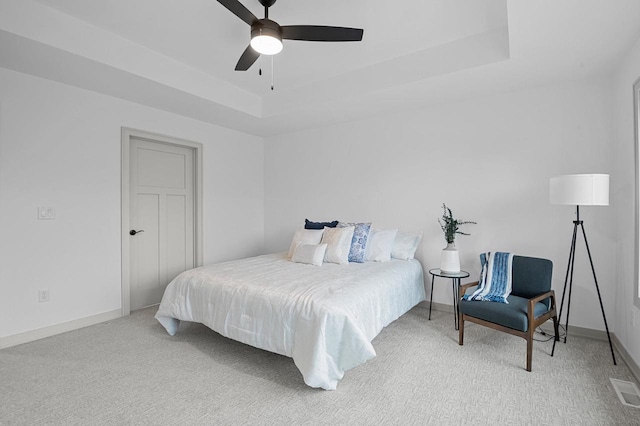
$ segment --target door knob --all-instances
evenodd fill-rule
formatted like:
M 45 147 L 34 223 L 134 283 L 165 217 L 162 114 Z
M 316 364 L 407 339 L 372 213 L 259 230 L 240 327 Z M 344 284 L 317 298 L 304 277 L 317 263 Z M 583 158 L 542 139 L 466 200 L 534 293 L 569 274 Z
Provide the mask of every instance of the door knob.
M 144 230 L 140 230 L 138 231 L 134 230 L 130 230 L 129 234 L 132 236 L 136 235 L 138 233 L 144 232 Z

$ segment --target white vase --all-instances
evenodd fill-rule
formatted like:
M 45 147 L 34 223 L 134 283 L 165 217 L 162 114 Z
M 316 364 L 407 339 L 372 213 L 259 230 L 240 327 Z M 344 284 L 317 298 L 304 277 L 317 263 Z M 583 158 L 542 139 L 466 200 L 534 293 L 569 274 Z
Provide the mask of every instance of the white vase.
M 460 263 L 458 250 L 456 248 L 454 243 L 448 243 L 446 247 L 442 251 L 440 268 L 442 272 L 446 272 L 453 273 L 460 272 Z

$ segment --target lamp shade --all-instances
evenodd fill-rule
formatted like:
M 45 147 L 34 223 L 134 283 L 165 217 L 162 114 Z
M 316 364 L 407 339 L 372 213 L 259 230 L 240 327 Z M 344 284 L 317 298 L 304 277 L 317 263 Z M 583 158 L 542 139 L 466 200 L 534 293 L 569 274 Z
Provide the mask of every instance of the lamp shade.
M 609 205 L 609 174 L 577 174 L 555 177 L 550 179 L 550 204 L 575 205 L 598 205 L 605 206 Z

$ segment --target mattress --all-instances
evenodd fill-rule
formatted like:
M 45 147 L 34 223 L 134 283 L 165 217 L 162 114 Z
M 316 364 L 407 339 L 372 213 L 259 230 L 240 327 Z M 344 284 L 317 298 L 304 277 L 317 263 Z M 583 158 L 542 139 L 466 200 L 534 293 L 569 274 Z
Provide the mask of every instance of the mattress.
M 156 317 L 171 336 L 177 332 L 180 320 L 201 323 L 224 336 L 255 347 L 293 358 L 307 385 L 333 391 L 346 371 L 375 357 L 376 353 L 371 343 L 383 328 L 425 299 L 422 265 L 417 260 L 381 262 L 350 263 L 346 265 L 324 263 L 321 267 L 291 262 L 285 253 L 276 253 L 202 267 L 183 272 L 167 286 L 158 310 Z

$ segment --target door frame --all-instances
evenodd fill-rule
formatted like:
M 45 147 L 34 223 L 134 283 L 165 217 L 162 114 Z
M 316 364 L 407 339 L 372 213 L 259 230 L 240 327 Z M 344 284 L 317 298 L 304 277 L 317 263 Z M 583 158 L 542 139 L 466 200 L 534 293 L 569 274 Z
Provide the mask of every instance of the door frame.
M 203 262 L 202 215 L 202 180 L 203 176 L 202 169 L 202 153 L 203 147 L 201 143 L 151 132 L 122 127 L 121 132 L 121 286 L 122 316 L 130 315 L 130 210 L 130 147 L 132 138 L 141 139 L 159 144 L 178 146 L 193 149 L 194 207 L 194 239 L 194 261 L 196 267 L 201 266 Z

